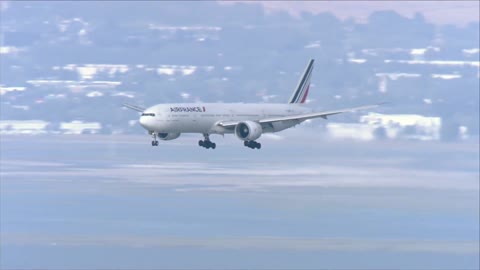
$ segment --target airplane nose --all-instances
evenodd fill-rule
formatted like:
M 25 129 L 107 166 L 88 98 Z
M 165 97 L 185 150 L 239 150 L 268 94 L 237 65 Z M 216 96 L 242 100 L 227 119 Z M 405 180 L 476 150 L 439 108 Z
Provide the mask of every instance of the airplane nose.
M 141 126 L 145 128 L 146 129 L 148 129 L 148 120 L 145 118 L 147 117 L 141 116 L 139 120 Z

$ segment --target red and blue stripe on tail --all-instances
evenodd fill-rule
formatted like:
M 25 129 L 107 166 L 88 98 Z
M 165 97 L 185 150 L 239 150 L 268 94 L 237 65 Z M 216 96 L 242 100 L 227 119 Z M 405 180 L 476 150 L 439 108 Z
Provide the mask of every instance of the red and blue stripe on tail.
M 314 65 L 314 59 L 311 59 L 308 64 L 302 76 L 299 81 L 297 86 L 288 103 L 305 103 L 308 95 L 310 84 L 310 77 L 311 77 Z

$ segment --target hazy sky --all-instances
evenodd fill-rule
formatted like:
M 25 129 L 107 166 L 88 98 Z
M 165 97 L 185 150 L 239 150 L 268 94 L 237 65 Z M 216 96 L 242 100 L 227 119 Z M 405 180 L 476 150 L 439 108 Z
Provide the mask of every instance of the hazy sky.
M 296 15 L 302 12 L 311 12 L 315 13 L 326 12 L 331 12 L 343 19 L 352 17 L 360 21 L 365 21 L 369 14 L 375 11 L 384 10 L 393 10 L 405 16 L 412 17 L 417 12 L 423 13 L 427 21 L 442 24 L 454 24 L 463 25 L 472 21 L 478 21 L 480 17 L 479 13 L 480 7 L 479 1 L 260 1 L 269 11 L 284 10 Z M 228 5 L 232 2 L 226 2 Z M 253 3 L 248 1 L 246 3 Z

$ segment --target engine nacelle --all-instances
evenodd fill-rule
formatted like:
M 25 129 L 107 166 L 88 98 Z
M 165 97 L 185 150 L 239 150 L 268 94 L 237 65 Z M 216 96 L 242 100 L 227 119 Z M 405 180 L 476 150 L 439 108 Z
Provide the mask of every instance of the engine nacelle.
M 259 138 L 263 132 L 262 128 L 260 124 L 252 121 L 245 121 L 237 124 L 235 128 L 235 133 L 238 138 L 244 141 L 253 141 Z
M 175 139 L 179 137 L 181 133 L 159 133 L 157 134 L 159 139 L 164 140 L 171 140 Z

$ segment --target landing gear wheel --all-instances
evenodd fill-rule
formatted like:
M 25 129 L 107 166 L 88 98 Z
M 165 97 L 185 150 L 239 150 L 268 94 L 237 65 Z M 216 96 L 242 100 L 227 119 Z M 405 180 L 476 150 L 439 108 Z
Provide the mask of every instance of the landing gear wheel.
M 261 148 L 261 144 L 255 141 L 244 141 L 244 146 L 245 146 L 252 149 L 259 149 Z
M 216 144 L 210 141 L 209 138 L 208 134 L 204 134 L 205 140 L 200 140 L 198 141 L 198 145 L 207 149 L 214 149 L 216 148 Z
M 214 149 L 218 146 L 216 144 L 210 141 L 210 138 L 208 133 L 204 133 L 203 136 L 206 139 L 202 140 L 199 140 L 197 145 L 207 149 L 211 149 L 210 148 Z

